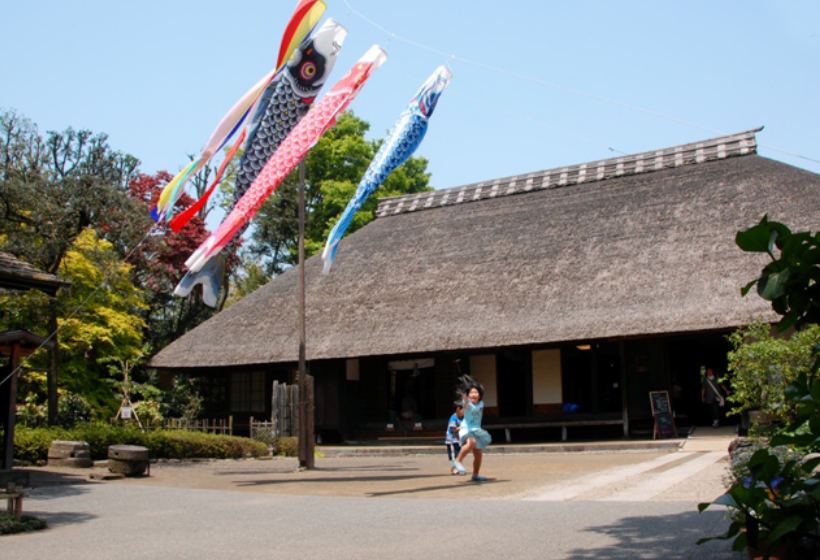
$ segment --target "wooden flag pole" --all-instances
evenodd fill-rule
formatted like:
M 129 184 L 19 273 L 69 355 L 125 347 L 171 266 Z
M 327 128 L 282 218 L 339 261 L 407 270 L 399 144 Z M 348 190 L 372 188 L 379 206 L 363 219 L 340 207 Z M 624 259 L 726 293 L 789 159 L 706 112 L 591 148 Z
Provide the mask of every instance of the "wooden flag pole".
M 299 228 L 298 251 L 299 283 L 299 463 L 301 468 L 312 469 L 315 465 L 315 460 L 312 442 L 313 434 L 309 428 L 313 423 L 308 421 L 308 415 L 313 412 L 308 410 L 308 390 L 306 364 L 305 272 L 304 260 L 305 255 L 305 164 L 304 160 L 300 163 L 299 174 Z

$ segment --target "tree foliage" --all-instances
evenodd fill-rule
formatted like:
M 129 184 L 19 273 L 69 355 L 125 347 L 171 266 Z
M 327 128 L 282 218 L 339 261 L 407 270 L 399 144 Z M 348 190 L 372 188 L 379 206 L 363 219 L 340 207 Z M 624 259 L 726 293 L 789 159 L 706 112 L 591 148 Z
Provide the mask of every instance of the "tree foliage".
M 146 324 L 139 313 L 146 307 L 140 290 L 135 287 L 131 279 L 131 266 L 123 262 L 111 242 L 99 238 L 95 230 L 88 228 L 81 233 L 67 252 L 57 273 L 72 286 L 60 290 L 57 304 L 60 357 L 58 377 L 61 390 L 84 396 L 96 410 L 110 409 L 115 403 L 115 396 L 109 385 L 102 381 L 108 377 L 107 369 L 103 364 L 104 358 L 113 356 L 122 359 L 127 359 L 139 353 L 143 343 L 143 329 Z M 23 293 L 5 293 L 0 296 L 0 330 L 28 329 L 44 336 L 49 304 L 47 297 L 36 290 Z M 46 355 L 41 351 L 28 362 L 29 367 L 40 370 L 46 366 Z M 44 389 L 41 383 L 30 382 L 30 390 Z M 38 400 L 43 401 L 45 395 L 38 395 Z
M 41 269 L 61 276 L 72 285 L 59 291 L 55 302 L 61 355 L 58 373 L 60 389 L 83 395 L 97 408 L 110 406 L 111 393 L 99 381 L 106 373 L 96 360 L 105 355 L 125 356 L 142 345 L 142 330 L 145 324 L 140 315 L 144 308 L 141 291 L 135 287 L 130 276 L 132 268 L 122 262 L 125 252 L 136 245 L 151 223 L 145 209 L 129 196 L 128 184 L 136 175 L 138 159 L 110 148 L 105 135 L 69 129 L 61 133 L 50 132 L 43 139 L 31 121 L 13 112 L 0 113 L 0 243 L 0 247 Z M 0 293 L 0 330 L 25 329 L 46 337 L 52 303 L 47 297 L 37 291 Z M 43 369 L 48 361 L 41 352 L 29 361 L 29 367 Z
M 812 324 L 788 337 L 774 337 L 770 325 L 758 323 L 737 330 L 728 337 L 734 348 L 728 355 L 728 381 L 732 385 L 728 400 L 734 404 L 731 413 L 739 413 L 746 410 L 760 410 L 768 413 L 773 420 L 781 424 L 790 423 L 794 418 L 794 407 L 788 403 L 785 394 L 786 388 L 801 375 L 810 371 L 813 361 L 813 347 L 820 343 L 820 327 Z
M 127 184 L 134 177 L 139 161 L 132 156 L 110 149 L 106 135 L 69 129 L 61 133 L 49 132 L 44 140 L 30 121 L 12 112 L 0 114 L 0 233 L 3 249 L 20 257 L 46 272 L 56 273 L 67 251 L 86 228 L 92 227 L 119 248 L 132 246 L 146 228 L 135 203 L 127 194 Z
M 763 268 L 759 277 L 745 286 L 742 292 L 745 296 L 756 284 L 758 294 L 764 299 L 771 302 L 773 310 L 782 316 L 777 328 L 782 331 L 792 326 L 799 328 L 805 325 L 820 323 L 820 232 L 812 233 L 807 231 L 792 233 L 788 227 L 779 222 L 769 221 L 768 216 L 764 216 L 760 223 L 737 234 L 736 242 L 741 249 L 748 252 L 767 253 L 772 260 Z
M 203 303 L 199 290 L 195 290 L 188 297 L 180 298 L 173 295 L 174 288 L 185 274 L 184 262 L 208 236 L 203 217 L 196 215 L 177 234 L 166 224 L 155 226 L 153 234 L 134 250 L 128 261 L 134 264 L 133 275 L 135 284 L 144 290 L 144 298 L 147 306 L 143 315 L 146 325 L 145 333 L 146 341 L 153 349 L 160 349 L 213 315 L 213 310 Z M 139 174 L 129 182 L 129 195 L 141 203 L 141 211 L 147 216 L 158 200 L 164 185 L 173 178 L 169 173 L 162 171 L 154 175 Z M 186 194 L 182 194 L 177 203 L 177 211 L 183 211 L 195 201 Z
M 122 360 L 131 359 L 139 355 L 143 346 L 143 330 L 145 323 L 140 312 L 146 308 L 142 292 L 133 283 L 131 277 L 132 266 L 123 262 L 111 243 L 98 237 L 93 229 L 86 229 L 66 256 L 59 273 L 73 284 L 60 303 L 60 378 L 62 386 L 72 392 L 83 395 L 97 408 L 114 404 L 113 392 L 101 380 L 107 378 L 108 370 L 102 363 L 103 357 L 115 357 Z
M 306 157 L 306 256 L 320 252 L 330 231 L 351 198 L 380 145 L 380 141 L 369 141 L 364 138 L 370 124 L 347 111 L 339 118 L 336 126 L 328 131 Z M 255 218 L 248 254 L 259 261 L 266 275 L 275 276 L 296 263 L 298 236 L 298 169 L 284 180 L 276 192 L 262 207 Z M 357 213 L 346 234 L 350 234 L 373 220 L 378 198 L 430 190 L 426 159 L 412 156 L 408 161 L 394 171 Z

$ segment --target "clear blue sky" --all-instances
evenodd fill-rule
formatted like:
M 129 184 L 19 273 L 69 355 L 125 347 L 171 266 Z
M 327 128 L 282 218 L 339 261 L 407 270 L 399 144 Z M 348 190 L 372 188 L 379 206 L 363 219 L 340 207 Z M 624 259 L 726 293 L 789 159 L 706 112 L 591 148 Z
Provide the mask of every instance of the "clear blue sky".
M 353 9 L 397 35 L 391 37 L 350 11 L 342 0 L 327 0 L 327 15 L 343 23 L 349 32 L 329 85 L 335 82 L 374 42 L 384 46 L 390 56 L 350 107 L 371 124 L 371 137 L 384 136 L 426 76 L 449 57 L 401 40 L 406 39 L 457 57 L 452 63 L 454 79 L 438 105 L 426 139 L 417 153 L 429 159 L 433 186 L 442 188 L 618 155 L 661 148 L 761 126 L 758 142 L 820 161 L 820 1 L 584 1 L 348 0 Z M 143 172 L 178 171 L 201 147 L 227 109 L 274 64 L 283 28 L 297 0 L 247 0 L 243 2 L 144 0 L 138 2 L 29 0 L 7 3 L 2 10 L 4 55 L 0 61 L 0 109 L 14 109 L 36 122 L 42 132 L 73 127 L 109 133 L 111 146 L 140 158 Z M 761 147 L 759 154 L 820 173 L 820 164 Z M 712 129 L 701 129 L 548 85 L 561 86 Z

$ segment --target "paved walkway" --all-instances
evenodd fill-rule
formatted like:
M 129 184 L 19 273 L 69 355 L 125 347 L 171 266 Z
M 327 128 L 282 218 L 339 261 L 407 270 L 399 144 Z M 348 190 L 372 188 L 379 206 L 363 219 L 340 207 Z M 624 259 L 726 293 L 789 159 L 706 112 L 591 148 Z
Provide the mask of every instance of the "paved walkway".
M 112 560 L 202 560 L 236 558 L 247 560 L 336 560 L 367 560 L 469 557 L 474 560 L 496 559 L 660 559 L 739 560 L 745 557 L 731 552 L 726 542 L 716 542 L 700 548 L 694 544 L 698 538 L 721 531 L 725 523 L 721 512 L 698 513 L 690 503 L 636 503 L 439 500 L 392 498 L 387 500 L 341 497 L 298 496 L 115 484 L 84 485 L 39 489 L 28 507 L 48 520 L 51 528 L 39 533 L 0 537 L 0 557 L 18 560 Z
M 45 532 L 0 538 L 0 557 L 17 560 L 106 559 L 220 559 L 237 556 L 247 559 L 392 559 L 430 557 L 585 559 L 740 559 L 724 541 L 697 548 L 696 539 L 721 532 L 726 525 L 724 511 L 697 512 L 696 503 L 715 499 L 721 492 L 729 434 L 702 435 L 695 452 L 687 443 L 680 452 L 665 449 L 574 453 L 488 453 L 481 472 L 493 480 L 476 485 L 464 477 L 450 475 L 443 448 L 438 455 L 319 457 L 316 470 L 300 472 L 294 459 L 154 464 L 151 477 L 96 483 L 83 483 L 89 472 L 72 469 L 32 469 L 36 488 L 26 510 L 47 519 L 51 528 Z

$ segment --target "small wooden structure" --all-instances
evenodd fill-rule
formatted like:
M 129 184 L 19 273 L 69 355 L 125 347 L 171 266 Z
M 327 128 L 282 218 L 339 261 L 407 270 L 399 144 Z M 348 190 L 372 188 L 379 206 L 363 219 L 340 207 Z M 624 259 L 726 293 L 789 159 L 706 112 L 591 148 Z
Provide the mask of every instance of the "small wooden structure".
M 0 419 L 5 427 L 2 443 L 2 463 L 0 469 L 12 469 L 14 443 L 14 436 L 16 421 L 16 398 L 18 370 L 21 359 L 30 355 L 40 347 L 52 348 L 53 342 L 25 331 L 0 332 L 0 355 L 10 358 L 7 365 L 0 369 L 0 398 Z
M 6 425 L 0 453 L 0 471 L 12 469 L 16 405 L 16 390 L 18 371 L 21 358 L 28 356 L 42 346 L 51 349 L 56 349 L 56 336 L 47 340 L 23 330 L 0 333 L 0 354 L 10 358 L 6 367 L 0 370 L 0 421 Z M 42 271 L 8 253 L 0 252 L 0 288 L 10 290 L 23 290 L 36 289 L 53 298 L 61 287 L 70 285 L 54 275 Z M 56 357 L 53 351 L 48 379 L 49 391 L 49 418 L 53 419 L 56 413 L 57 398 L 56 383 Z M 50 330 L 56 330 L 56 317 L 53 304 Z
M 13 517 L 15 521 L 20 521 L 23 513 L 23 499 L 29 495 L 24 492 L 24 486 L 13 482 L 9 482 L 3 492 L 2 490 L 3 495 L 7 500 L 7 513 Z

